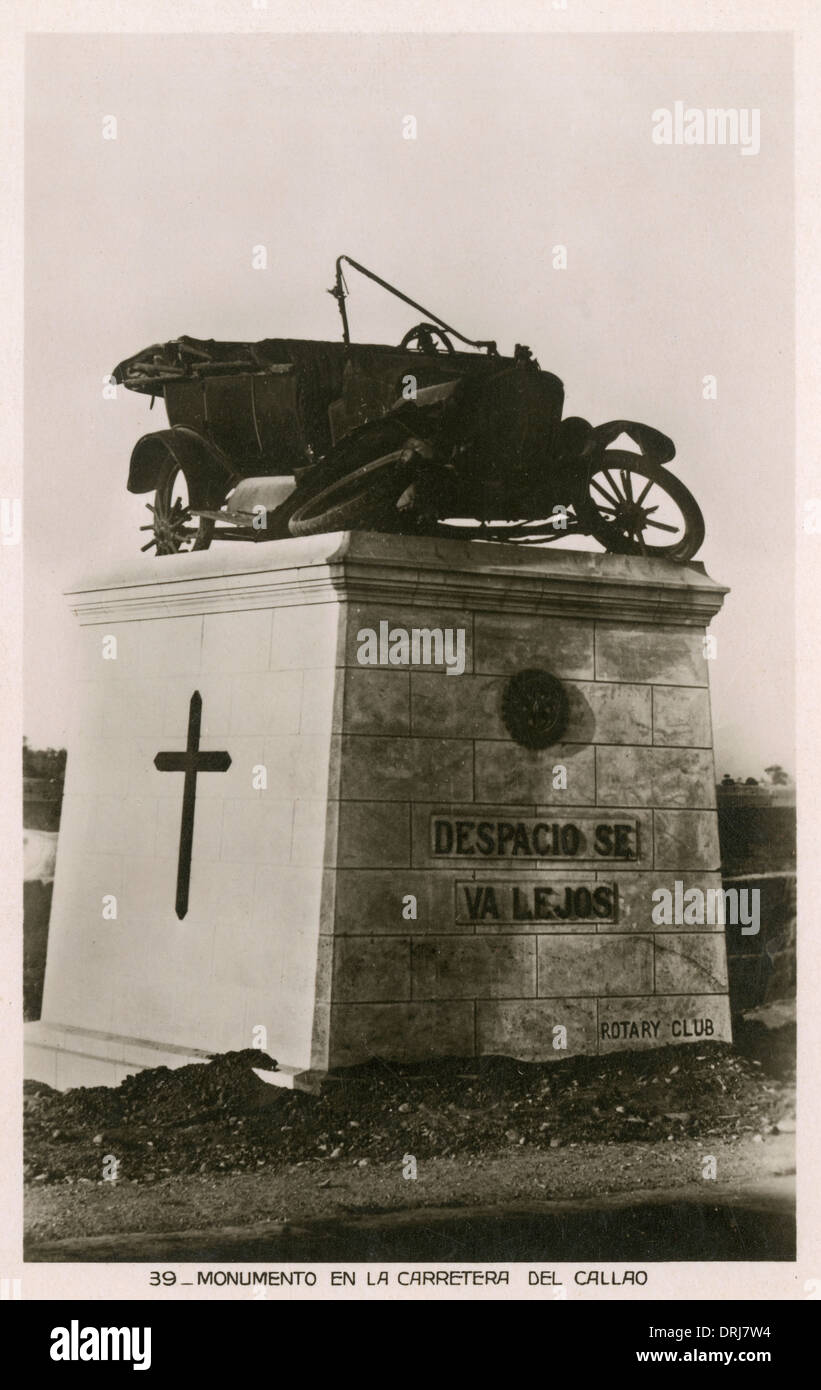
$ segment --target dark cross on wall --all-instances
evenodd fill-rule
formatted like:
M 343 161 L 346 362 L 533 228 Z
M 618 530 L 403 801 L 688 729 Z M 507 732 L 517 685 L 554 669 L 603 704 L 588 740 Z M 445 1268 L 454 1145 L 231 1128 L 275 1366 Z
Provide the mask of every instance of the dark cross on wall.
M 155 766 L 159 771 L 185 772 L 183 792 L 176 894 L 176 914 L 180 920 L 187 915 L 195 809 L 197 775 L 201 772 L 224 772 L 231 766 L 231 758 L 227 752 L 200 752 L 199 747 L 202 707 L 202 696 L 195 690 L 190 699 L 186 752 L 158 752 L 154 760 Z

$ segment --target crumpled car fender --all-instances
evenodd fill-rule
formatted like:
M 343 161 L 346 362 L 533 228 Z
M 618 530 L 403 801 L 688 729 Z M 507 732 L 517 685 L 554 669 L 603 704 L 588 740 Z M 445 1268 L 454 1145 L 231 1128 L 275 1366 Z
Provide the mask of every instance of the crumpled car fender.
M 626 420 L 615 420 L 596 426 L 593 432 L 598 446 L 606 449 L 620 434 L 624 433 L 637 444 L 643 455 L 660 464 L 664 464 L 675 458 L 676 450 L 673 441 L 660 431 L 643 423 Z
M 133 493 L 143 493 L 156 488 L 160 471 L 170 455 L 185 472 L 189 485 L 198 478 L 204 480 L 222 480 L 232 475 L 234 469 L 229 459 L 211 443 L 186 426 L 174 426 L 141 436 L 131 452 L 127 489 Z

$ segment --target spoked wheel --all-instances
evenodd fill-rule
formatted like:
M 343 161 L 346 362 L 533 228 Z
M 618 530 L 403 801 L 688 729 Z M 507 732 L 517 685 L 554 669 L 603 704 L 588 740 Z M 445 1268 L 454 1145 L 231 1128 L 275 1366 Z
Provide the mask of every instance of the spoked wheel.
M 593 463 L 581 519 L 585 527 L 607 550 L 619 553 L 662 557 L 684 562 L 696 554 L 704 540 L 705 528 L 703 516 L 693 496 L 679 479 L 651 459 L 627 451 L 604 450 Z
M 390 453 L 359 468 L 315 492 L 291 514 L 289 525 L 290 533 L 295 536 L 315 534 L 352 527 L 400 530 L 402 515 L 395 505 L 415 473 L 415 465 L 405 448 Z
M 170 455 L 161 470 L 153 503 L 145 504 L 152 515 L 151 523 L 139 529 L 153 533 L 141 550 L 146 552 L 155 546 L 157 556 L 207 549 L 213 536 L 214 523 L 211 519 L 193 516 L 190 510 L 191 505 L 208 506 L 208 501 L 203 497 L 199 500 L 190 494 L 195 491 L 182 467 Z

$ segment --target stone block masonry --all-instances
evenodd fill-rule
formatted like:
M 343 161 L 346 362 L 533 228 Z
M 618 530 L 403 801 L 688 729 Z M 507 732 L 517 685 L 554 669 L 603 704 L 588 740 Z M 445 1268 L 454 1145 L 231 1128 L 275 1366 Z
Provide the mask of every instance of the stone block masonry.
M 697 567 L 603 555 L 469 548 L 430 545 L 429 564 L 448 557 L 454 569 L 442 574 L 422 563 L 414 589 L 391 585 L 395 597 L 348 605 L 344 619 L 345 687 L 334 911 L 325 928 L 335 943 L 328 1052 L 331 1066 L 360 1061 L 374 1054 L 413 1060 L 449 1051 L 545 1059 L 580 1053 L 731 1036 L 722 926 L 656 928 L 651 920 L 653 889 L 678 881 L 705 888 L 720 885 L 705 629 L 725 594 Z M 358 634 L 387 621 L 391 628 L 464 626 L 466 671 L 456 680 L 441 670 L 361 667 L 357 661 Z M 569 717 L 559 742 L 536 750 L 514 742 L 504 723 L 501 698 L 510 675 L 536 666 L 559 678 L 568 696 Z
M 135 572 L 96 579 L 70 596 L 80 624 L 76 725 L 71 738 L 41 1024 L 30 1026 L 28 1072 L 58 1085 L 111 1080 L 158 1060 L 170 1065 L 263 1041 L 290 1081 L 376 1056 L 397 1060 L 498 1053 L 532 1060 L 730 1036 L 723 928 L 653 925 L 652 892 L 678 881 L 705 889 L 720 885 L 705 630 L 725 594 L 696 564 L 357 533 L 338 534 L 164 558 Z M 156 753 L 183 754 L 192 692 L 202 695 L 201 752 L 226 752 L 231 766 L 197 775 L 188 912 L 175 914 L 183 776 L 157 770 Z M 567 719 L 555 743 L 534 749 L 515 741 L 504 722 L 503 695 L 511 675 L 536 668 L 558 679 L 567 697 Z M 461 631 L 463 670 L 457 676 L 443 663 L 411 664 L 380 642 L 374 664 L 361 664 L 361 633 L 389 630 Z M 116 658 L 103 657 L 103 637 L 116 637 Z M 114 896 L 117 916 L 103 917 L 103 900 Z

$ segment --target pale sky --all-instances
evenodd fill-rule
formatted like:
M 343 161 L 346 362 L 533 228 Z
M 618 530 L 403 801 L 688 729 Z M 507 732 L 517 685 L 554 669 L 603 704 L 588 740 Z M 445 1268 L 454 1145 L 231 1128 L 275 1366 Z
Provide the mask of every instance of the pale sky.
M 719 651 L 711 667 L 717 772 L 760 776 L 764 765 L 781 761 L 793 774 L 793 247 L 791 53 L 787 35 L 714 36 L 40 36 L 29 39 L 27 80 L 26 379 L 26 734 L 35 746 L 66 742 L 74 626 L 62 592 L 120 564 L 155 576 L 162 562 L 139 554 L 145 499 L 125 492 L 129 453 L 140 434 L 165 425 L 163 404 L 120 390 L 116 402 L 102 399 L 103 378 L 121 358 L 179 334 L 251 341 L 272 336 L 339 338 L 337 306 L 327 294 L 337 254 L 350 253 L 473 337 L 496 339 L 503 353 L 522 341 L 565 383 L 566 411 L 598 423 L 618 416 L 645 421 L 671 435 L 678 446 L 672 468 L 695 494 L 707 518 L 707 540 L 699 556 L 714 579 L 732 589 L 713 628 Z M 660 147 L 651 142 L 652 112 L 681 100 L 690 106 L 760 109 L 761 153 L 744 157 L 738 147 Z M 415 316 L 351 273 L 349 307 L 355 340 L 397 342 Z M 252 270 L 252 247 L 267 246 L 268 270 Z M 569 268 L 553 270 L 551 249 L 565 244 Z M 717 400 L 702 399 L 702 377 L 717 376 Z M 417 140 L 402 139 L 403 116 L 416 116 Z M 118 139 L 101 138 L 107 115 L 117 116 Z

